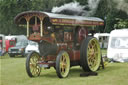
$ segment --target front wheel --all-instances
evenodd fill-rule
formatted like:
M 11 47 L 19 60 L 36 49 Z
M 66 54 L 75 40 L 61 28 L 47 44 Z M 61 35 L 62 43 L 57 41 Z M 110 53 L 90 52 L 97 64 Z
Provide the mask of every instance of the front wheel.
M 58 77 L 60 78 L 64 78 L 68 76 L 70 68 L 70 59 L 68 53 L 64 51 L 61 51 L 58 55 L 56 59 L 56 72 Z
M 40 61 L 40 55 L 36 52 L 32 52 L 28 54 L 26 61 L 26 71 L 29 77 L 34 77 L 39 76 L 41 71 L 41 68 L 38 64 L 39 59 Z
M 98 70 L 99 67 L 101 62 L 101 54 L 100 47 L 99 43 L 97 39 L 93 37 L 87 37 L 87 38 L 83 40 L 80 51 L 80 59 L 81 65 L 84 71 L 94 71 Z

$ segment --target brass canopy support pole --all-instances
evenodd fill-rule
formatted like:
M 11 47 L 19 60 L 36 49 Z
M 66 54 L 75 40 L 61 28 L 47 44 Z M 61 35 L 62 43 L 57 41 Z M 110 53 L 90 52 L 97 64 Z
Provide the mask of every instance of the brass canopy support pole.
M 25 15 L 27 16 L 24 16 L 27 22 L 27 37 L 29 37 L 29 21 L 31 17 L 29 15 Z
M 27 37 L 29 37 L 29 21 L 27 21 Z
M 43 24 L 41 19 L 40 22 L 40 26 L 41 30 L 40 28 L 41 36 L 42 38 L 43 34 Z
M 37 25 L 37 17 L 35 15 L 35 25 Z

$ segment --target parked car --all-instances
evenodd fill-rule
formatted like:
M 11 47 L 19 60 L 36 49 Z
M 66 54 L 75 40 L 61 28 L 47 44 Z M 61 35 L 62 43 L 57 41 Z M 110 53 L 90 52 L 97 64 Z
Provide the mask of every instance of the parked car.
M 25 50 L 25 54 L 27 54 L 33 51 L 38 52 L 39 54 L 38 43 L 33 41 L 29 41 L 29 42 Z
M 22 42 L 17 42 L 15 47 L 13 47 L 9 48 L 8 52 L 10 56 L 11 57 L 15 57 L 13 56 L 18 55 L 25 56 L 25 49 L 28 44 L 28 41 L 20 41 Z

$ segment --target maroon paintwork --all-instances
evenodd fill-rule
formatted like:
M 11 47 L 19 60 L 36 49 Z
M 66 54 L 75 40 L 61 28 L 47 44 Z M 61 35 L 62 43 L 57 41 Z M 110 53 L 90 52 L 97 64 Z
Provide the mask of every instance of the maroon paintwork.
M 41 36 L 40 30 L 38 33 L 31 33 L 28 37 L 29 40 L 34 40 L 32 41 L 41 42 L 39 41 L 43 40 L 49 43 L 53 44 L 57 44 L 57 52 L 53 55 L 48 55 L 45 59 L 43 55 L 42 58 L 42 60 L 38 62 L 41 64 L 46 64 L 50 66 L 55 66 L 56 57 L 61 50 L 63 50 L 67 51 L 70 57 L 71 65 L 71 66 L 75 65 L 79 65 L 80 63 L 80 47 L 83 40 L 85 38 L 88 36 L 88 32 L 89 32 L 87 28 L 90 27 L 100 26 L 104 25 L 104 21 L 102 19 L 94 17 L 87 17 L 75 16 L 71 16 L 56 14 L 44 12 L 38 11 L 26 11 L 28 12 L 23 12 L 19 14 L 15 17 L 15 23 L 20 24 L 22 22 L 21 24 L 25 24 L 27 22 L 23 22 L 23 18 L 27 21 L 30 21 L 33 16 L 37 17 L 40 21 L 44 21 L 42 22 L 45 23 L 47 22 L 52 24 L 52 26 L 60 26 L 62 27 L 58 29 L 62 29 L 62 28 L 67 26 L 70 27 L 72 26 L 72 30 L 74 31 L 64 31 L 63 34 L 63 42 L 61 42 L 57 40 L 55 35 L 59 33 L 54 32 L 49 36 L 45 36 L 47 33 L 45 24 L 44 23 L 43 26 L 43 33 L 41 33 L 45 35 Z M 38 25 L 32 26 L 30 23 L 30 27 L 37 31 L 39 29 L 40 25 Z M 48 18 L 48 20 L 46 21 L 43 20 L 46 18 Z M 53 61 L 52 63 L 47 61 Z M 60 34 L 59 37 L 61 40 Z M 37 24 L 39 24 L 38 21 Z M 77 32 L 76 30 L 77 28 Z M 77 36 L 74 36 L 75 35 Z

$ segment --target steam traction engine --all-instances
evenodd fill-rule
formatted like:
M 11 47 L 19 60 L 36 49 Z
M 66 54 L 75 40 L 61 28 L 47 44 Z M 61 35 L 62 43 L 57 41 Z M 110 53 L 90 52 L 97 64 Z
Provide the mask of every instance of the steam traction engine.
M 57 75 L 59 78 L 63 78 L 68 76 L 69 72 L 71 66 L 75 66 L 78 65 L 82 66 L 83 70 L 86 71 L 95 71 L 99 68 L 101 61 L 101 55 L 99 43 L 96 38 L 89 36 L 88 37 L 88 33 L 91 29 L 97 27 L 95 26 L 100 26 L 104 25 L 104 23 L 101 19 L 93 17 L 70 16 L 66 15 L 49 13 L 46 12 L 36 11 L 28 11 L 18 14 L 15 18 L 15 23 L 18 24 L 19 24 L 19 26 L 27 27 L 27 36 L 29 40 L 32 40 L 38 42 L 39 46 L 40 53 L 32 52 L 27 56 L 26 63 L 26 69 L 28 76 L 32 77 L 39 76 L 41 71 L 41 67 L 47 68 L 54 67 L 56 70 Z

